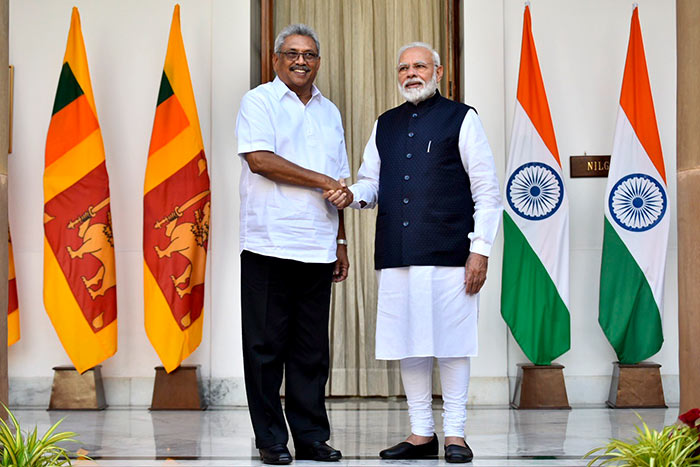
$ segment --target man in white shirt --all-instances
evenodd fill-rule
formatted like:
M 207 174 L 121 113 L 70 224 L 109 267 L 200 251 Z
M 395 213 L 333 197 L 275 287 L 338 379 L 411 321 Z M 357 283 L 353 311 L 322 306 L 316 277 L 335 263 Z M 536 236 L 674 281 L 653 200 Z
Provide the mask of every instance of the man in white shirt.
M 297 460 L 338 461 L 342 453 L 326 444 L 331 432 L 323 398 L 329 367 L 328 327 L 331 283 L 346 279 L 349 267 L 342 213 L 322 197 L 325 190 L 340 190 L 342 200 L 347 189 L 338 181 L 350 176 L 341 117 L 335 105 L 323 96 L 313 83 L 320 65 L 319 44 L 315 32 L 306 25 L 296 24 L 282 29 L 275 42 L 273 65 L 277 76 L 273 82 L 264 84 L 248 92 L 242 100 L 237 121 L 238 150 L 242 163 L 240 194 L 241 295 L 244 367 L 247 398 L 256 440 L 263 462 L 270 464 L 289 464 L 292 458 L 287 448 L 288 437 L 285 415 L 293 437 Z M 285 377 L 285 409 L 283 414 L 279 394 L 284 370 Z
M 440 368 L 444 412 L 445 460 L 452 463 L 470 462 L 474 456 L 465 441 L 464 431 L 471 357 L 477 354 L 478 293 L 485 281 L 489 253 L 497 231 L 502 211 L 500 192 L 492 154 L 478 116 L 472 107 L 443 98 L 436 89 L 443 72 L 438 53 L 425 43 L 411 43 L 399 49 L 398 74 L 399 90 L 407 102 L 379 116 L 365 149 L 357 183 L 350 187 L 351 195 L 340 192 L 326 192 L 325 196 L 338 207 L 369 208 L 378 207 L 375 247 L 375 265 L 379 283 L 376 340 L 376 359 L 400 360 L 401 374 L 409 408 L 411 435 L 403 442 L 382 451 L 379 456 L 386 459 L 411 459 L 437 456 L 439 448 L 431 408 L 433 359 L 437 358 Z

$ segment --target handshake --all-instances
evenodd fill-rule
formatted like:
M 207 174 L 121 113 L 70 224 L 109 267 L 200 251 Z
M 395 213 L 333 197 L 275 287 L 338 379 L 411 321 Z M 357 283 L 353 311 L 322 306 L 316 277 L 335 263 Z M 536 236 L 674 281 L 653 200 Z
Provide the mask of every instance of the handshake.
M 332 180 L 331 184 L 331 188 L 324 190 L 323 197 L 334 205 L 339 210 L 343 209 L 352 203 L 354 198 L 352 193 L 347 186 L 344 179 Z

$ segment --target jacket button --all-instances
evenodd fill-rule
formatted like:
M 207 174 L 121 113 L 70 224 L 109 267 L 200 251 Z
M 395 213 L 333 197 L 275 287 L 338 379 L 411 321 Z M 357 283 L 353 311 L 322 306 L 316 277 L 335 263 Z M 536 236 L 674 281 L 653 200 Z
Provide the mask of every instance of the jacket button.
M 403 201 L 404 204 L 408 204 L 409 202 L 409 198 L 404 198 Z
M 404 180 L 408 181 L 409 179 L 410 181 L 410 177 L 409 175 L 405 175 L 404 178 Z
M 412 155 L 413 154 L 410 153 L 406 154 L 406 158 L 409 159 L 413 158 L 412 157 Z
M 414 136 L 414 132 L 409 132 L 408 135 L 408 137 L 412 138 Z
M 409 221 L 403 221 L 403 226 L 405 227 L 409 226 Z
M 413 113 L 412 116 L 412 118 L 415 118 L 419 115 L 417 113 Z

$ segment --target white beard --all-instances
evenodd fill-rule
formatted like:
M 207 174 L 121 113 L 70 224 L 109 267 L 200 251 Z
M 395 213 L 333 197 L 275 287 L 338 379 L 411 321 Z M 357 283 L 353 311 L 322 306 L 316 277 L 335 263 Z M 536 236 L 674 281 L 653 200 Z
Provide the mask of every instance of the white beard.
M 438 85 L 437 80 L 436 73 L 433 73 L 432 77 L 427 83 L 420 78 L 407 79 L 403 84 L 398 83 L 398 87 L 401 94 L 407 101 L 416 104 L 427 99 L 433 95 L 437 89 Z M 419 83 L 423 85 L 422 87 L 409 89 L 405 88 L 408 84 Z

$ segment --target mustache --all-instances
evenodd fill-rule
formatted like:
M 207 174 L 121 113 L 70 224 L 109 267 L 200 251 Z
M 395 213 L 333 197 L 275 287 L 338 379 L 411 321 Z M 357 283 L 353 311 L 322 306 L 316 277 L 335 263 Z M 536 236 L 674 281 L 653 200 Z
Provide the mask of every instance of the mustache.
M 293 65 L 290 69 L 290 71 L 302 70 L 303 71 L 309 72 L 311 71 L 309 67 L 306 65 Z
M 426 83 L 423 79 L 419 78 L 413 78 L 405 81 L 402 85 L 402 86 L 405 90 L 407 86 L 413 84 L 418 84 L 425 85 Z

